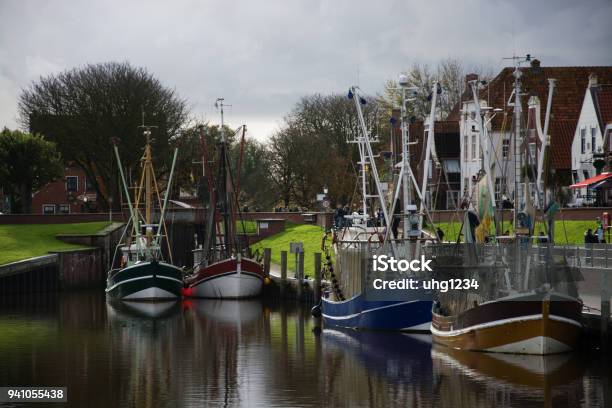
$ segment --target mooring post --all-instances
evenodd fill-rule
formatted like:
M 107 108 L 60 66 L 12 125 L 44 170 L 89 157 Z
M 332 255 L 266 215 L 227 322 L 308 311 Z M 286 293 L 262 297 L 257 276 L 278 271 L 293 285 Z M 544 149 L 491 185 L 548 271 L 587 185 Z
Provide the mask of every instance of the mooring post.
M 318 252 L 314 254 L 314 275 L 315 273 L 314 282 L 314 303 L 317 304 L 319 303 L 321 295 L 321 253 Z
M 285 290 L 287 283 L 287 251 L 281 251 L 281 297 L 285 297 Z
M 271 251 L 271 249 L 269 248 L 264 248 L 263 260 L 264 266 L 263 264 L 264 269 L 264 273 L 267 277 L 270 273 Z
M 610 282 L 610 271 L 608 268 L 608 255 L 607 244 L 605 250 L 605 266 L 602 270 L 601 289 L 601 304 L 600 308 L 601 312 L 601 324 L 600 328 L 601 336 L 601 346 L 603 351 L 608 351 L 609 347 L 609 334 L 610 312 L 610 292 L 609 288 Z
M 303 298 L 303 294 L 304 272 L 304 252 L 300 252 L 298 255 L 298 260 L 297 283 L 297 288 L 298 292 L 297 293 L 298 299 L 300 302 Z

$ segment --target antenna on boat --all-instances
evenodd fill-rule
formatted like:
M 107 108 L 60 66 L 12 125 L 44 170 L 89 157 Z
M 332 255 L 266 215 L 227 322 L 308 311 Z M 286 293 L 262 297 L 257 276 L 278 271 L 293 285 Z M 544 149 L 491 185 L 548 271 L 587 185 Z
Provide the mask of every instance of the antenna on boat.
M 220 110 L 221 120 L 220 131 L 222 143 L 226 142 L 225 138 L 224 129 L 224 107 L 228 106 L 231 107 L 232 105 L 225 104 L 223 99 L 225 98 L 221 97 L 216 99 L 215 104 L 215 108 L 219 109 Z

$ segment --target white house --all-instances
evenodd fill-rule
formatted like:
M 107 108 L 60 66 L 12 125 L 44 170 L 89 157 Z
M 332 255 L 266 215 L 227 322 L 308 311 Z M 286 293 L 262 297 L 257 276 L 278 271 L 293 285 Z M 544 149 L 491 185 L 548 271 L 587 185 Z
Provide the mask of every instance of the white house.
M 524 167 L 533 151 L 537 157 L 540 147 L 539 143 L 546 113 L 550 79 L 556 79 L 552 98 L 549 128 L 550 147 L 546 173 L 548 177 L 547 186 L 548 192 L 554 195 L 576 181 L 571 177 L 574 166 L 573 144 L 576 135 L 581 136 L 576 127 L 582 108 L 584 95 L 588 87 L 590 73 L 596 74 L 600 82 L 612 83 L 612 67 L 541 67 L 539 61 L 533 59 L 530 67 L 521 67 L 521 126 L 522 132 L 518 143 L 514 143 L 513 95 L 514 68 L 506 67 L 492 80 L 480 87 L 479 96 L 480 106 L 487 108 L 485 122 L 489 120 L 487 142 L 492 144 L 492 163 L 495 167 L 495 179 L 493 183 L 498 207 L 504 196 L 514 203 L 515 189 L 514 174 L 524 175 Z M 468 198 L 475 178 L 482 167 L 479 127 L 475 115 L 475 107 L 472 94 L 469 90 L 462 96 L 461 101 L 449 115 L 448 120 L 456 120 L 460 123 L 461 171 L 461 191 L 464 198 Z M 585 138 L 585 155 L 592 155 L 592 143 L 589 132 Z M 518 203 L 524 203 L 522 184 L 518 184 Z M 604 145 L 600 132 L 594 148 Z M 466 81 L 476 80 L 476 76 L 468 75 Z M 594 175 L 594 169 L 588 167 L 589 175 Z M 612 145 L 611 135 L 607 144 Z M 535 189 L 529 188 L 533 195 Z M 579 163 L 585 159 L 576 159 Z M 581 145 L 575 147 L 580 151 Z
M 598 204 L 612 200 L 612 189 L 605 183 L 606 177 L 595 177 L 610 170 L 606 164 L 610 149 L 611 139 L 609 135 L 612 129 L 612 84 L 600 84 L 596 75 L 590 74 L 588 86 L 584 94 L 582 105 L 572 143 L 572 175 L 573 187 L 583 186 L 580 188 L 574 188 L 574 197 L 577 202 L 584 200 L 590 203 L 597 195 L 602 202 Z

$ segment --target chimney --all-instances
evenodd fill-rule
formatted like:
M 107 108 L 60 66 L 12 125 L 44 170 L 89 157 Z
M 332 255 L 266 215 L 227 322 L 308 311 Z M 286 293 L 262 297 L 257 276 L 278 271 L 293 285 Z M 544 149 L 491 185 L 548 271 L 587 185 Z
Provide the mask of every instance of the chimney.
M 589 88 L 593 88 L 598 86 L 598 79 L 596 74 L 592 73 L 589 76 L 589 81 L 588 86 Z
M 467 74 L 465 78 L 465 85 L 466 89 L 469 89 L 469 82 L 478 79 L 478 74 L 472 73 L 468 74 Z

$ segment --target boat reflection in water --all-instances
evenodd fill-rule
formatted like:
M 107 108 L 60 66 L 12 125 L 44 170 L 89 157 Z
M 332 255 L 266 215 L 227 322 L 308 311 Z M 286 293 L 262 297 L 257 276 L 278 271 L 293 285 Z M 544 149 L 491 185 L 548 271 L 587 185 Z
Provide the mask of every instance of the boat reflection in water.
M 464 407 L 486 406 L 509 407 L 521 406 L 570 407 L 585 405 L 585 390 L 581 380 L 586 367 L 580 360 L 584 357 L 577 353 L 569 353 L 543 356 L 535 355 L 503 354 L 458 350 L 434 344 L 431 354 L 433 365 L 434 379 L 440 390 L 441 405 Z
M 418 334 L 330 329 L 325 328 L 322 333 L 326 380 L 329 384 L 329 395 L 337 406 L 427 406 L 432 397 L 432 366 L 430 357 L 431 343 L 431 336 Z
M 167 300 L 151 302 L 114 300 L 109 298 L 107 301 L 107 314 L 111 322 L 115 320 L 119 321 L 131 318 L 135 319 L 144 318 L 158 319 L 166 317 L 170 317 L 175 314 L 180 310 L 180 302 L 176 300 Z
M 291 407 L 331 406 L 370 407 L 404 406 L 417 407 L 484 407 L 581 406 L 588 407 L 611 406 L 610 360 L 595 352 L 591 356 L 575 353 L 545 357 L 503 355 L 461 351 L 431 345 L 431 336 L 392 332 L 372 332 L 325 328 L 319 335 L 313 333 L 316 323 L 307 309 L 295 304 L 261 300 L 194 300 L 186 302 L 107 302 L 103 293 L 62 293 L 42 302 L 41 296 L 19 298 L 12 305 L 0 298 L 0 384 L 36 384 L 40 386 L 66 386 L 69 390 L 68 407 L 199 407 L 206 406 Z

